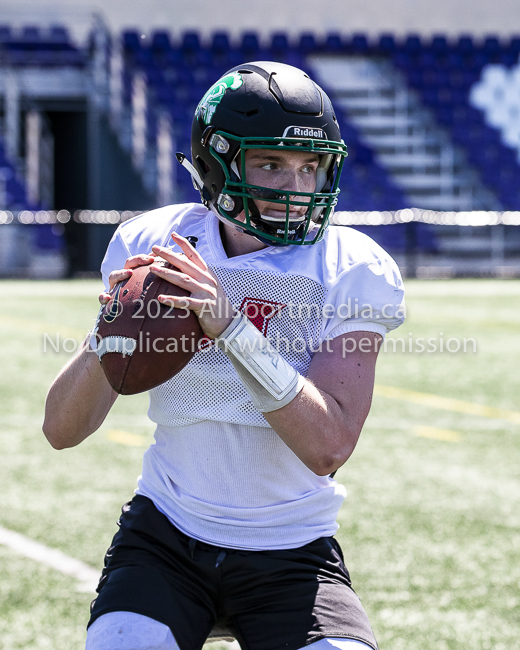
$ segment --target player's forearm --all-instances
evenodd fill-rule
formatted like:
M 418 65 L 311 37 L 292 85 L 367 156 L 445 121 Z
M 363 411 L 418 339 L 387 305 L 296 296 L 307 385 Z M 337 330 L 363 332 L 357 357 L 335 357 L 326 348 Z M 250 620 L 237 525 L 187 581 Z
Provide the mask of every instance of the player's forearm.
M 306 381 L 303 390 L 288 404 L 280 409 L 263 415 L 276 433 L 310 470 L 319 475 L 328 475 L 343 465 L 353 452 L 359 437 L 366 415 L 353 408 L 346 412 L 333 397 L 320 390 L 309 381 Z
M 50 389 L 46 400 L 43 432 L 52 446 L 58 450 L 78 445 L 101 425 L 117 396 L 108 383 L 96 355 L 85 347 L 64 367 L 55 380 Z

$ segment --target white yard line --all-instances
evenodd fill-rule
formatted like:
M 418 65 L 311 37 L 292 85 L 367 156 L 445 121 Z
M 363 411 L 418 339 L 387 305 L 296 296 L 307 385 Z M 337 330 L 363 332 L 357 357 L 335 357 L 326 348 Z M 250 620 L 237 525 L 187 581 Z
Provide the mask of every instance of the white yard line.
M 100 576 L 100 572 L 79 560 L 71 557 L 59 550 L 50 548 L 23 535 L 0 526 L 0 544 L 4 545 L 16 552 L 22 555 L 74 578 L 78 581 L 78 590 L 88 592 L 94 592 Z

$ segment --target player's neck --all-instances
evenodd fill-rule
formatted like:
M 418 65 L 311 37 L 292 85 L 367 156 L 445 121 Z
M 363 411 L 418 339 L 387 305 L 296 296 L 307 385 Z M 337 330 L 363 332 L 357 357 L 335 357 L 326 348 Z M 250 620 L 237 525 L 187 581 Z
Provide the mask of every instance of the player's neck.
M 237 231 L 236 229 L 221 222 L 220 225 L 220 234 L 223 246 L 229 258 L 250 253 L 265 248 L 266 244 L 262 243 L 252 236 L 243 232 Z

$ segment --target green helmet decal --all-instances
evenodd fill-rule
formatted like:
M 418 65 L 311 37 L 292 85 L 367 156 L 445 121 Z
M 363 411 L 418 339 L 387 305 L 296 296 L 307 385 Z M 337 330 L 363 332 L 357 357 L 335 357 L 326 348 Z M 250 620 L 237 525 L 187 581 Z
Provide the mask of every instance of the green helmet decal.
M 240 72 L 234 72 L 227 75 L 214 84 L 206 93 L 197 107 L 195 114 L 197 118 L 201 114 L 205 124 L 209 125 L 217 107 L 223 98 L 227 89 L 236 90 L 243 85 L 243 80 Z

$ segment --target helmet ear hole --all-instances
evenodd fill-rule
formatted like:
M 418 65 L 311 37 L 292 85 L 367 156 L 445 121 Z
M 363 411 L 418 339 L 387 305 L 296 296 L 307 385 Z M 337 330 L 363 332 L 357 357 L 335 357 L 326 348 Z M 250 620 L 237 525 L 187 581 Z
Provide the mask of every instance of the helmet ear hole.
M 211 171 L 211 167 L 199 156 L 196 157 L 196 162 L 199 168 L 200 173 L 201 171 L 201 176 L 205 176 Z
M 321 156 L 319 165 L 317 169 L 316 180 L 316 192 L 321 192 L 325 186 L 328 179 L 329 171 L 330 170 L 333 157 L 331 154 Z

